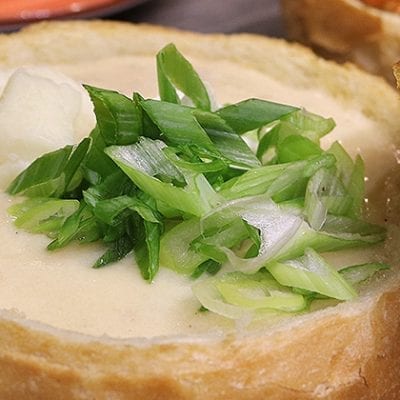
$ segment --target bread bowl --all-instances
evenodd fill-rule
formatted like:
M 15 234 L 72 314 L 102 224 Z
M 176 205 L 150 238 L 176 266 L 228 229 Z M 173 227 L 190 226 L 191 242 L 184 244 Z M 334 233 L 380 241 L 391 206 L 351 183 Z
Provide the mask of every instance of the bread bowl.
M 381 75 L 393 83 L 391 67 L 396 62 L 400 52 L 399 47 L 400 40 L 398 32 L 399 18 L 398 12 L 391 8 L 385 9 L 385 4 L 389 7 L 391 2 L 376 2 L 357 0 L 330 0 L 322 2 L 311 0 L 298 1 L 290 0 L 282 0 L 283 13 L 288 35 L 291 39 L 297 40 L 310 46 L 322 55 L 341 62 L 348 61 L 354 62 L 371 73 Z
M 93 399 L 149 399 L 153 398 L 170 399 L 315 399 L 396 399 L 399 395 L 400 347 L 400 270 L 396 261 L 397 247 L 397 152 L 399 130 L 398 95 L 383 82 L 349 66 L 341 67 L 317 58 L 304 48 L 281 41 L 246 35 L 201 35 L 155 27 L 103 22 L 68 22 L 36 25 L 17 34 L 0 37 L 2 70 L 22 65 L 46 65 L 80 80 L 129 92 L 135 84 L 146 96 L 156 96 L 155 88 L 147 86 L 149 81 L 143 78 L 152 71 L 154 55 L 165 43 L 174 42 L 214 87 L 223 102 L 254 96 L 298 102 L 305 106 L 334 116 L 342 134 L 341 139 L 353 154 L 360 149 L 366 161 L 369 184 L 370 218 L 382 222 L 388 218 L 393 239 L 388 242 L 386 250 L 393 264 L 391 271 L 372 283 L 358 299 L 301 316 L 262 326 L 251 332 L 221 327 L 216 320 L 205 326 L 189 327 L 196 319 L 154 331 L 156 306 L 161 307 L 164 300 L 151 306 L 151 324 L 142 330 L 121 314 L 123 331 L 115 331 L 105 317 L 97 318 L 98 292 L 90 293 L 92 275 L 80 268 L 78 278 L 83 285 L 74 287 L 74 297 L 80 299 L 75 306 L 75 326 L 69 324 L 65 315 L 53 312 L 67 303 L 66 297 L 55 295 L 67 284 L 68 276 L 51 277 L 43 262 L 39 266 L 45 268 L 33 285 L 26 282 L 20 288 L 18 298 L 28 297 L 24 307 L 3 302 L 0 323 L 0 399 Z M 46 264 L 57 263 L 45 255 L 40 237 L 26 246 L 27 235 L 20 232 L 2 246 L 2 255 L 7 257 L 7 265 L 12 265 L 17 255 L 30 259 L 46 258 Z M 39 302 L 53 279 L 63 282 L 52 291 L 52 296 L 36 314 L 28 305 Z M 83 324 L 79 311 L 89 302 L 94 302 L 96 313 L 89 314 L 89 323 Z M 14 232 L 2 206 L 2 225 L 7 233 Z M 1 268 L 4 294 L 10 275 L 10 268 Z M 118 290 L 123 291 L 127 275 L 121 266 Z M 9 249 L 18 236 L 17 249 L 10 254 Z M 87 250 L 74 249 L 82 259 Z M 105 313 L 108 301 L 103 301 L 100 311 Z M 362 141 L 358 140 L 359 131 L 364 134 Z M 274 54 L 264 59 L 261 54 Z M 136 74 L 125 73 L 135 68 Z

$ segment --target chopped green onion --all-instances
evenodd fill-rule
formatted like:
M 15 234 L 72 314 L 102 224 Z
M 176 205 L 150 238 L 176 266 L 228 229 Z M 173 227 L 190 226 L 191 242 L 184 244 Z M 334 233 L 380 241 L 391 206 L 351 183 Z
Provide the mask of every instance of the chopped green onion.
M 356 292 L 351 286 L 342 276 L 311 248 L 307 248 L 303 256 L 297 259 L 287 261 L 283 263 L 278 261 L 267 266 L 268 270 L 280 284 L 287 286 L 294 287 L 322 294 L 335 299 L 344 300 L 348 300 L 356 297 Z
M 308 183 L 305 196 L 304 211 L 312 228 L 316 230 L 320 230 L 325 222 L 328 212 L 337 215 L 346 215 L 352 203 L 352 199 L 342 183 L 338 178 L 333 171 L 325 168 L 320 168 L 310 179 Z
M 378 262 L 351 266 L 337 272 L 317 253 L 377 244 L 386 239 L 386 229 L 362 220 L 365 186 L 363 161 L 359 155 L 353 160 L 337 141 L 326 151 L 320 147 L 320 139 L 335 127 L 334 121 L 293 106 L 257 99 L 250 99 L 227 105 L 215 111 L 210 93 L 189 61 L 171 43 L 157 54 L 158 83 L 161 100 L 146 99 L 135 91 L 132 99 L 111 90 L 85 86 L 93 103 L 97 124 L 91 133 L 76 146 L 68 146 L 40 157 L 14 179 L 7 189 L 9 194 L 27 196 L 26 200 L 9 208 L 17 227 L 31 232 L 47 234 L 52 239 L 48 250 L 60 249 L 73 241 L 81 243 L 101 241 L 105 251 L 92 267 L 99 268 L 118 261 L 131 253 L 144 279 L 152 282 L 161 266 L 196 279 L 193 289 L 203 308 L 229 318 L 254 318 L 303 312 L 314 299 L 330 297 L 339 300 L 352 299 L 356 294 L 351 285 L 357 285 L 389 266 Z
M 186 221 L 181 222 L 168 231 L 161 237 L 160 246 L 160 263 L 165 266 L 179 273 L 189 275 L 193 273 L 199 265 L 208 260 L 207 256 L 197 252 L 190 246 L 191 242 L 197 238 L 201 233 L 201 229 L 199 221 L 192 218 Z
M 200 277 L 202 274 L 206 272 L 211 275 L 216 275 L 214 274 L 218 273 L 221 268 L 221 264 L 213 260 L 209 259 L 198 266 L 195 270 L 191 275 L 191 279 L 196 279 Z
M 98 88 L 92 86 L 84 85 L 90 96 L 94 106 L 98 128 L 104 140 L 107 145 L 125 145 L 135 143 L 142 133 L 142 125 L 140 117 L 140 113 L 137 106 L 132 100 L 117 92 Z
M 11 206 L 9 209 L 10 214 L 16 216 L 14 222 L 17 227 L 33 233 L 45 233 L 50 235 L 59 230 L 67 218 L 75 212 L 79 207 L 79 202 L 76 200 L 70 200 L 50 199 L 37 198 L 33 199 L 29 199 L 22 203 Z
M 373 262 L 375 263 L 368 263 L 350 266 L 343 268 L 339 270 L 340 275 L 348 282 L 353 285 L 356 285 L 365 282 L 378 272 L 384 270 L 390 269 L 390 265 L 383 263 Z
M 160 252 L 160 239 L 162 231 L 160 224 L 151 222 L 145 220 L 143 221 L 145 241 L 143 242 L 138 242 L 135 247 L 135 257 L 142 275 L 145 280 L 152 282 L 159 268 Z
M 291 163 L 273 165 L 269 165 L 252 169 L 240 176 L 227 181 L 221 187 L 220 194 L 227 199 L 235 199 L 250 196 L 265 194 L 271 197 L 284 193 L 285 190 L 290 190 L 286 197 L 280 198 L 280 201 L 287 200 L 291 198 L 304 196 L 307 181 L 303 178 L 309 178 L 314 172 L 320 168 L 333 165 L 334 159 L 329 155 L 323 155 L 320 157 L 315 157 L 309 160 L 296 161 Z
M 133 250 L 133 244 L 131 239 L 127 235 L 120 238 L 113 242 L 110 248 L 94 263 L 93 268 L 98 268 L 103 267 L 112 263 L 120 260 L 123 258 Z
M 249 275 L 238 273 L 230 273 L 200 281 L 193 286 L 193 291 L 204 308 L 229 318 L 238 319 L 250 315 L 261 314 L 266 313 L 267 314 L 283 312 L 299 312 L 305 309 L 308 304 L 302 295 L 293 293 L 291 290 L 280 285 L 266 272 L 261 272 L 253 275 Z
M 48 250 L 54 250 L 65 246 L 75 239 L 83 243 L 95 241 L 101 237 L 101 229 L 98 222 L 90 211 L 88 206 L 83 205 L 66 219 L 64 223 L 58 232 L 54 240 L 47 246 Z
M 73 150 L 73 146 L 67 146 L 63 148 L 46 154 L 37 159 L 14 179 L 7 189 L 7 192 L 12 195 L 21 194 L 31 197 L 57 197 L 60 193 L 60 187 L 63 191 L 65 183 L 65 178 L 62 174 L 68 162 L 68 160 Z
M 191 99 L 196 107 L 205 110 L 210 110 L 211 104 L 209 96 L 206 88 L 199 76 L 187 59 L 178 51 L 174 44 L 169 44 L 162 49 L 157 55 L 157 67 L 159 91 L 161 100 L 174 103 L 179 103 L 179 99 L 174 87 L 178 89 Z
M 152 100 L 146 100 L 141 103 L 146 113 L 157 126 L 169 142 L 174 145 L 194 145 L 205 148 L 208 150 L 212 151 L 216 150 L 212 142 L 193 114 L 193 110 L 192 108 L 171 103 Z
M 258 99 L 249 99 L 238 103 L 226 106 L 218 110 L 217 113 L 237 134 L 242 134 L 262 127 L 273 121 L 275 121 L 297 110 L 299 108 Z
M 196 216 L 200 216 L 209 211 L 212 207 L 213 202 L 217 201 L 216 195 L 205 179 L 200 175 L 193 175 L 187 179 L 187 185 L 183 188 L 175 186 L 171 183 L 162 181 L 153 175 L 160 175 L 181 181 L 182 177 L 178 170 L 165 156 L 161 150 L 165 145 L 160 141 L 151 141 L 151 139 L 142 138 L 138 144 L 129 146 L 113 146 L 106 149 L 106 152 L 140 189 L 154 198 L 162 200 L 166 204 L 171 207 Z
M 325 118 L 321 116 L 307 111 L 308 110 L 300 109 L 283 117 L 282 119 L 285 124 L 288 124 L 298 130 L 298 133 L 302 136 L 311 140 L 319 144 L 319 139 L 326 135 L 334 129 L 336 124 L 332 118 Z

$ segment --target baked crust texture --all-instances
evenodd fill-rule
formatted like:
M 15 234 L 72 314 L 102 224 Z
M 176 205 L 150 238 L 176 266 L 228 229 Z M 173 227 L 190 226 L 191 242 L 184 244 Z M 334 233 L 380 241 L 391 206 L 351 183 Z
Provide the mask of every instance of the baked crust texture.
M 358 299 L 285 321 L 271 328 L 247 334 L 240 332 L 222 337 L 208 336 L 166 337 L 162 338 L 118 340 L 104 337 L 91 337 L 55 329 L 0 310 L 0 400 L 122 399 L 209 400 L 225 399 L 258 400 L 270 399 L 301 400 L 305 399 L 398 400 L 400 396 L 400 271 L 396 265 L 386 276 L 382 276 Z M 287 83 L 289 87 L 315 85 L 350 106 L 356 97 L 358 106 L 366 115 L 380 123 L 383 129 L 399 143 L 398 95 L 381 79 L 369 76 L 350 65 L 341 67 L 318 58 L 307 49 L 281 41 L 249 35 L 201 35 L 156 27 L 94 21 L 82 22 L 42 23 L 17 33 L 0 37 L 0 65 L 11 67 L 26 64 L 74 63 L 78 61 L 133 54 L 154 55 L 165 43 L 174 42 L 185 54 L 240 63 Z
M 287 31 L 289 38 L 299 41 L 312 47 L 321 55 L 340 61 L 351 61 L 372 73 L 381 75 L 393 83 L 392 65 L 400 59 L 400 14 L 379 9 L 365 4 L 359 0 L 281 0 Z

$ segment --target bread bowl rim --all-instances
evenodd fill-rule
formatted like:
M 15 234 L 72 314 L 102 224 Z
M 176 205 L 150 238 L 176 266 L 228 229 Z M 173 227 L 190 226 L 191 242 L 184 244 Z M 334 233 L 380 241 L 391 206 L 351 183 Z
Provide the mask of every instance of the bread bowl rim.
M 129 35 L 142 35 L 151 45 L 145 50 L 152 55 L 161 47 L 160 42 L 174 41 L 184 53 L 195 54 L 204 46 L 203 54 L 211 49 L 220 56 L 228 57 L 232 52 L 232 48 L 241 48 L 229 60 L 243 63 L 243 55 L 250 56 L 245 63 L 251 68 L 256 67 L 263 70 L 259 60 L 259 50 L 279 49 L 280 57 L 292 57 L 300 71 L 306 74 L 306 81 L 300 77 L 299 84 L 303 84 L 311 78 L 318 84 L 324 83 L 324 89 L 345 101 L 351 97 L 357 86 L 353 83 L 363 83 L 362 92 L 368 93 L 368 87 L 373 84 L 383 98 L 397 102 L 397 95 L 389 89 L 383 81 L 363 73 L 353 66 L 338 67 L 334 64 L 320 60 L 309 51 L 297 45 L 288 45 L 282 41 L 244 34 L 227 36 L 223 35 L 204 35 L 151 26 L 137 26 L 128 24 L 108 22 L 76 22 L 44 23 L 30 27 L 19 33 L 0 37 L 0 50 L 9 49 L 16 45 L 22 50 L 40 47 L 43 39 L 51 35 L 58 35 L 54 43 L 31 58 L 24 56 L 23 63 L 49 63 L 61 61 L 52 59 L 54 48 L 68 42 L 75 33 L 79 31 L 95 43 L 98 38 L 108 40 L 109 53 L 116 56 L 127 54 L 133 50 L 129 46 Z M 38 376 L 40 371 L 46 371 L 51 376 L 50 369 L 58 356 L 66 362 L 69 350 L 80 361 L 79 351 L 85 350 L 104 355 L 113 349 L 131 354 L 132 351 L 142 352 L 145 358 L 158 352 L 160 365 L 164 366 L 161 374 L 154 365 L 153 377 L 168 377 L 163 382 L 169 389 L 183 396 L 195 389 L 181 381 L 177 387 L 174 383 L 174 377 L 165 375 L 166 361 L 162 355 L 165 350 L 173 352 L 172 359 L 182 364 L 188 356 L 202 351 L 210 364 L 216 363 L 212 352 L 215 346 L 226 348 L 217 352 L 219 357 L 230 348 L 247 347 L 250 341 L 258 342 L 268 336 L 273 337 L 276 345 L 279 341 L 279 333 L 288 332 L 288 327 L 297 332 L 308 321 L 321 317 L 321 321 L 328 324 L 332 317 L 338 314 L 338 310 L 348 309 L 341 317 L 350 319 L 357 314 L 355 310 L 349 311 L 346 303 L 333 308 L 324 310 L 283 324 L 272 332 L 249 336 L 205 337 L 173 337 L 150 339 L 131 339 L 123 340 L 70 333 L 64 338 L 65 332 L 35 322 L 25 321 L 8 313 L 0 319 L 0 331 L 5 340 L 0 348 L 0 365 L 6 361 L 11 363 L 17 371 L 35 365 L 25 379 L 36 379 L 38 385 L 42 384 Z M 378 120 L 386 120 L 393 135 L 397 130 L 396 119 L 389 119 L 390 114 L 394 111 L 394 105 L 382 114 L 377 114 L 373 103 L 368 96 L 363 96 L 366 102 L 362 106 L 364 112 Z M 391 307 L 400 307 L 392 297 L 399 297 L 398 274 L 394 274 L 392 280 L 388 280 L 382 293 L 378 289 L 375 298 L 378 304 L 385 297 L 390 298 Z M 10 66 L 17 65 L 22 60 L 15 60 L 11 53 L 7 56 L 7 51 L 2 51 L 0 64 Z M 259 395 L 261 389 L 254 384 L 248 384 L 248 394 Z M 345 81 L 351 86 L 344 92 L 338 92 L 338 83 Z M 39 356 L 29 357 L 28 354 L 35 349 L 35 341 L 40 346 Z M 80 377 L 76 377 L 78 385 L 83 385 L 86 376 L 83 372 Z M 128 37 L 126 49 L 117 41 L 123 37 Z M 241 371 L 248 358 L 250 352 L 241 359 Z M 54 374 L 53 381 L 69 373 L 58 371 L 61 375 Z M 71 55 L 70 62 L 74 61 L 80 55 L 79 51 Z M 342 382 L 340 391 L 353 390 Z M 221 367 L 224 372 L 233 368 L 228 361 L 226 367 Z M 360 304 L 360 309 L 367 308 L 371 301 Z M 371 315 L 382 312 L 372 308 L 368 311 Z M 124 382 L 129 390 L 133 392 L 132 384 Z M 100 385 L 110 386 L 103 377 Z M 391 365 L 398 365 L 399 360 L 393 358 Z M 308 72 L 310 63 L 317 68 Z M 61 348 L 49 351 L 49 345 Z M 0 374 L 0 383 L 5 381 L 5 377 Z M 135 376 L 136 383 L 144 377 Z M 357 379 L 357 387 L 362 380 L 359 375 Z M 326 82 L 326 72 L 332 81 Z M 290 389 L 280 388 L 286 393 L 290 393 Z M 277 80 L 281 72 L 275 71 Z M 222 381 L 226 383 L 226 376 L 222 375 Z M 207 372 L 206 361 L 202 366 Z M 399 331 L 390 334 L 399 336 Z M 157 388 L 149 384 L 146 388 Z M 19 353 L 18 348 L 26 350 Z M 197 376 L 192 370 L 192 377 Z M 120 382 L 125 381 L 119 376 Z M 86 49 L 86 55 L 91 53 Z

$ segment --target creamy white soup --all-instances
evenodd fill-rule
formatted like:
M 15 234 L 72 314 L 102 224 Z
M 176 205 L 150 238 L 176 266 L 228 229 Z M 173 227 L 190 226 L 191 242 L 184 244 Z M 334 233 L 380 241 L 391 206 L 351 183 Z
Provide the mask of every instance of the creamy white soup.
M 161 269 L 154 282 L 149 284 L 143 280 L 131 256 L 118 263 L 99 270 L 89 268 L 104 250 L 100 245 L 73 245 L 58 251 L 50 252 L 45 249 L 49 239 L 41 235 L 34 235 L 17 230 L 6 210 L 15 200 L 4 194 L 0 194 L 0 236 L 2 240 L 0 250 L 0 308 L 9 310 L 30 319 L 37 320 L 53 326 L 87 334 L 106 335 L 119 338 L 136 336 L 145 337 L 198 333 L 207 330 L 227 330 L 233 324 L 211 313 L 199 313 L 200 305 L 193 295 L 191 289 L 192 281 L 165 268 Z M 379 127 L 360 111 L 340 105 L 337 100 L 313 88 L 307 89 L 288 88 L 256 71 L 226 61 L 209 64 L 200 59 L 190 59 L 202 76 L 211 86 L 219 103 L 233 102 L 251 97 L 257 97 L 304 107 L 313 112 L 336 119 L 337 127 L 326 139 L 324 145 L 339 139 L 351 155 L 361 153 L 367 165 L 368 214 L 371 221 L 382 222 L 393 215 L 393 181 L 397 167 L 396 149 L 389 139 L 376 134 Z M 51 67 L 76 81 L 118 90 L 128 95 L 137 90 L 146 97 L 157 97 L 154 57 L 125 57 L 71 65 L 58 65 Z M 63 89 L 67 96 L 74 96 L 73 90 L 77 91 L 81 104 L 65 113 L 73 115 L 72 133 L 61 139 L 49 144 L 49 148 L 75 141 L 89 132 L 93 119 L 87 98 L 67 79 L 62 84 L 62 78 L 51 76 L 46 71 L 45 76 L 58 84 L 71 85 Z M 31 148 L 22 156 L 14 149 L 11 156 L 5 155 L 0 161 L 0 181 L 4 188 L 8 180 L 20 169 L 39 154 L 42 149 L 39 145 L 36 153 Z M 373 249 L 350 251 L 329 257 L 332 262 L 339 265 L 350 259 L 359 260 L 385 259 L 384 245 Z M 5 70 L 0 81 L 5 83 L 10 73 Z M 7 114 L 2 112 L 0 100 L 0 116 L 7 119 Z M 60 121 L 64 121 L 65 115 L 61 113 Z M 7 149 L 3 145 L 0 155 Z

